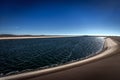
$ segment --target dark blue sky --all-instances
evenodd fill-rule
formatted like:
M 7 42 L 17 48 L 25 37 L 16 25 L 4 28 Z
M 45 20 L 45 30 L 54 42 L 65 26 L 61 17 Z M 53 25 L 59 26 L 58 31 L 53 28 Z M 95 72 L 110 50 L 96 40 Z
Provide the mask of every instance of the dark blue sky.
M 92 35 L 90 34 L 99 35 L 97 34 L 103 35 L 101 34 L 108 35 L 120 35 L 120 0 L 0 0 L 0 34 L 52 34 L 61 35 L 65 34 L 76 35 Z

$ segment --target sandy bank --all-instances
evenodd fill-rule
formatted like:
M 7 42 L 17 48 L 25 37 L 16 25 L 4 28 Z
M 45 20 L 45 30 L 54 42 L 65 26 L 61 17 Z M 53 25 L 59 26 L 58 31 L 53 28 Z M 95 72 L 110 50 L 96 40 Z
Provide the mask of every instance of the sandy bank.
M 39 37 L 34 36 L 32 37 L 0 37 L 0 41 L 1 40 L 14 39 L 28 39 L 41 38 L 56 38 L 69 37 L 73 37 L 71 36 L 37 36 Z
M 105 42 L 106 49 L 105 47 L 105 49 L 102 53 L 87 59 L 76 62 L 61 66 L 50 68 L 44 70 L 40 70 L 26 73 L 24 73 L 16 75 L 9 76 L 1 78 L 0 79 L 1 80 L 117 80 L 119 78 L 120 80 L 120 77 L 118 76 L 116 74 L 117 73 L 120 73 L 120 69 L 117 67 L 120 67 L 120 64 L 118 64 L 117 60 L 120 61 L 120 55 L 119 57 L 117 56 L 115 57 L 120 50 L 118 49 L 120 48 L 118 44 L 113 40 L 109 38 L 107 38 Z M 115 74 L 112 78 L 110 77 Z M 107 56 L 112 56 L 111 58 Z M 115 56 L 113 56 L 112 55 L 114 55 Z M 115 77 L 115 76 L 116 76 L 118 77 Z M 119 75 L 120 75 L 120 74 L 118 74 Z

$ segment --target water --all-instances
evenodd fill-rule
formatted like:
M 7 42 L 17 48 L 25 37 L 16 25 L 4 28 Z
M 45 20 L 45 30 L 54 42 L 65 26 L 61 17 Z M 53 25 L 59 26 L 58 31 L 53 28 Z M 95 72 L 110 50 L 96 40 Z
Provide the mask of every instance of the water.
M 70 38 L 56 38 L 32 39 L 25 39 L 7 40 L 0 40 L 0 74 L 3 75 L 9 74 L 11 73 L 20 72 L 24 70 L 41 68 L 45 68 L 49 66 L 61 65 L 62 64 L 68 63 L 75 60 L 80 60 L 88 56 L 92 55 L 101 50 L 102 50 L 104 42 L 104 39 L 97 37 L 72 37 Z

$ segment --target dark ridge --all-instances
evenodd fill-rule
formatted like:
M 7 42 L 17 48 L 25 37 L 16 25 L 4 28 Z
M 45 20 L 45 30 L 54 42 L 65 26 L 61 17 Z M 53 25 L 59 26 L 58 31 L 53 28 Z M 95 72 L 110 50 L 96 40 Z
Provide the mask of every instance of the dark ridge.
M 35 37 L 44 36 L 48 36 L 46 35 L 21 35 L 9 34 L 0 34 L 0 37 Z

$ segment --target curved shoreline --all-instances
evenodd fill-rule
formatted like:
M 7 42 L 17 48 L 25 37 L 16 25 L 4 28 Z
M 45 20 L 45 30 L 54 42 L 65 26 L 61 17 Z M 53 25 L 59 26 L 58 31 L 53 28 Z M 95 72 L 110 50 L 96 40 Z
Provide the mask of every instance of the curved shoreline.
M 95 62 L 96 61 L 109 56 L 114 54 L 112 53 L 116 51 L 119 49 L 119 48 L 117 43 L 111 39 L 110 38 L 106 38 L 105 42 L 104 47 L 107 47 L 103 49 L 106 49 L 104 50 L 99 54 L 89 58 L 79 61 L 64 65 L 63 65 L 56 67 L 46 69 L 29 72 L 23 73 L 17 75 L 13 75 L 0 78 L 0 80 L 22 80 L 23 78 L 23 80 L 32 78 L 37 77 L 43 76 L 48 74 L 57 72 L 62 71 L 76 67 L 79 67 L 86 64 Z

